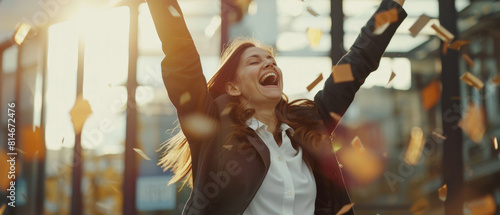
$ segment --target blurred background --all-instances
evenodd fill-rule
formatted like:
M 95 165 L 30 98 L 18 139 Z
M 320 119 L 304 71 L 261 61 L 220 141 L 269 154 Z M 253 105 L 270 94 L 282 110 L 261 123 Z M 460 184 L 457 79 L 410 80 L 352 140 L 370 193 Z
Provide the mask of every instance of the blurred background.
M 171 136 L 176 122 L 176 111 L 169 100 L 161 78 L 160 65 L 163 54 L 146 2 L 139 0 L 0 0 L 0 138 L 2 143 L 0 147 L 0 206 L 4 206 L 5 214 L 180 214 L 190 191 L 177 185 L 166 186 L 171 175 L 156 165 L 161 153 L 157 151 L 161 144 Z M 407 0 L 404 6 L 408 15 L 389 45 L 378 69 L 367 79 L 337 129 L 333 140 L 357 214 L 500 214 L 500 156 L 496 139 L 500 134 L 500 96 L 497 75 L 500 71 L 500 1 L 493 0 Z M 327 78 L 332 67 L 351 46 L 360 30 L 379 5 L 379 0 L 179 0 L 186 21 L 198 49 L 207 79 L 217 71 L 221 47 L 233 36 L 252 36 L 276 48 L 278 64 L 284 72 L 285 92 L 290 98 L 312 98 L 320 86 L 309 91 L 305 88 L 321 74 Z M 471 41 L 458 50 L 447 49 L 447 44 L 438 38 L 432 24 L 446 28 L 459 40 Z M 16 207 L 5 206 L 10 202 L 7 190 L 10 186 L 8 154 L 17 152 L 15 167 Z M 409 29 L 423 13 L 432 19 L 414 38 Z M 7 140 L 12 139 L 8 119 L 15 117 L 15 150 L 10 150 Z M 458 79 L 466 72 L 475 76 L 478 82 Z

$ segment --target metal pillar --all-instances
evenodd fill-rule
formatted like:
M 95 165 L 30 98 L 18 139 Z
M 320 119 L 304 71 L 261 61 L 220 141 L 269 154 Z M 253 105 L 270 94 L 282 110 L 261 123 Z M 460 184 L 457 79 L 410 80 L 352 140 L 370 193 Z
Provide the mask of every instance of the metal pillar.
M 137 69 L 138 47 L 138 24 L 139 6 L 140 2 L 136 1 L 130 3 L 130 17 L 129 40 L 129 61 L 128 72 L 127 91 L 128 97 L 127 102 L 126 129 L 125 152 L 125 163 L 123 189 L 123 215 L 133 215 L 137 214 L 136 205 L 136 183 L 138 175 L 138 169 L 137 160 L 135 159 L 136 155 L 133 148 L 136 148 L 137 136 L 136 134 L 137 130 L 137 112 L 135 96 L 137 85 Z
M 451 51 L 445 55 L 441 53 L 442 65 L 442 72 L 441 76 L 442 84 L 442 94 L 441 99 L 443 119 L 443 129 L 446 139 L 443 144 L 443 183 L 447 185 L 448 190 L 447 199 L 445 203 L 445 215 L 463 215 L 463 188 L 464 182 L 463 159 L 462 155 L 463 147 L 462 132 L 457 126 L 457 120 L 450 120 L 449 113 L 453 111 L 454 118 L 460 117 L 461 113 L 453 109 L 460 106 L 460 100 L 451 100 L 451 98 L 460 96 L 459 75 L 459 68 L 458 64 L 459 58 L 459 53 Z M 457 19 L 457 13 L 455 7 L 455 0 L 439 0 L 439 18 L 441 25 L 447 29 L 458 38 Z
M 331 33 L 331 49 L 330 56 L 334 65 L 341 59 L 344 54 L 344 30 L 343 25 L 344 23 L 343 5 L 343 0 L 331 0 L 331 17 L 332 25 L 330 35 Z
M 83 159 L 81 151 L 82 151 L 81 142 L 81 132 L 76 132 L 75 137 L 75 141 L 73 159 L 72 184 L 71 212 L 71 215 L 81 215 L 83 209 L 82 205 L 82 201 L 81 182 L 83 169 L 82 167 Z M 84 66 L 85 44 L 84 40 L 80 34 L 78 41 L 78 54 L 77 77 L 77 87 L 76 96 L 80 96 L 83 92 Z

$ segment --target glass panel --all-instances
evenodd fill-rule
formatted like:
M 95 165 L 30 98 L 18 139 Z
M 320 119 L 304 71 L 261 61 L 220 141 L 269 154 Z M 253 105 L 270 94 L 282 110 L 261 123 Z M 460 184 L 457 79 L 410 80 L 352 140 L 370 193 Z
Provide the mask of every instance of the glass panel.
M 73 106 L 76 98 L 76 83 L 78 56 L 78 30 L 74 22 L 69 21 L 53 25 L 49 28 L 48 35 L 48 46 L 46 88 L 45 105 L 45 141 L 47 149 L 44 214 L 68 214 L 70 211 L 71 201 L 71 182 L 72 178 L 71 173 L 73 161 L 73 149 L 75 138 L 75 134 L 69 113 Z

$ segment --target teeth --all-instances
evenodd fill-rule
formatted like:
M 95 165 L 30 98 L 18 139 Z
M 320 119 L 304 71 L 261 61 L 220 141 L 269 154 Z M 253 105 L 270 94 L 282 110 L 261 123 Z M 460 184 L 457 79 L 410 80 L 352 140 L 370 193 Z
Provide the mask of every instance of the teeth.
M 261 83 L 267 78 L 271 76 L 275 77 L 274 78 L 273 82 L 276 80 L 277 76 L 275 73 L 269 73 L 265 75 L 260 79 L 260 83 Z

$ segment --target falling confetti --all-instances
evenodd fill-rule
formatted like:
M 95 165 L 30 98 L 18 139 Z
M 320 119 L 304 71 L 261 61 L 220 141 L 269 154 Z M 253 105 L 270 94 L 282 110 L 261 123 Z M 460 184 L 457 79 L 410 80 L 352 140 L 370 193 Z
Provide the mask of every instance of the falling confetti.
M 195 137 L 200 138 L 204 138 L 212 134 L 215 130 L 216 126 L 216 121 L 211 118 L 205 115 L 196 113 L 185 117 L 181 121 L 181 125 L 183 132 L 184 132 L 189 135 L 193 135 Z
M 376 35 L 380 35 L 384 33 L 390 25 L 391 24 L 387 22 L 387 23 L 381 25 L 376 28 L 375 29 L 373 33 Z
M 333 79 L 334 83 L 340 83 L 345 82 L 354 81 L 354 78 L 352 74 L 351 65 L 349 64 L 341 64 L 336 66 L 335 65 L 332 69 L 332 71 Z
M 315 28 L 307 28 L 307 29 L 306 33 L 309 41 L 310 46 L 314 48 L 318 47 L 322 34 L 322 33 L 321 29 Z
M 350 211 L 354 204 L 355 203 L 352 203 L 345 205 L 335 214 L 338 215 L 342 215 Z
M 444 185 L 440 188 L 438 190 L 438 195 L 439 199 L 443 202 L 445 202 L 447 198 L 447 186 L 446 184 Z
M 485 123 L 485 121 L 486 123 L 484 110 L 480 107 L 472 103 L 470 103 L 462 119 L 459 123 L 459 125 L 462 129 L 470 138 L 470 139 L 476 143 L 480 143 L 482 140 L 485 134 L 486 128 Z
M 26 203 L 28 203 L 28 200 L 24 193 L 21 194 Z
M 497 137 L 494 137 L 493 139 L 494 149 L 497 150 L 498 150 L 498 144 Z
M 486 195 L 486 196 L 469 201 L 466 201 L 464 205 L 469 209 L 472 215 L 479 215 L 494 214 L 497 210 L 496 202 L 495 201 L 494 197 L 490 194 Z
M 484 83 L 478 78 L 472 74 L 468 72 L 465 72 L 461 77 L 460 79 L 467 84 L 477 89 L 477 90 L 481 90 L 484 86 Z
M 428 24 L 431 19 L 431 18 L 424 14 L 422 14 L 419 18 L 412 26 L 409 30 L 412 36 L 415 37 L 419 34 L 422 29 Z
M 445 41 L 442 47 L 442 51 L 443 55 L 446 55 L 448 51 L 448 49 L 449 41 Z
M 353 147 L 354 148 L 349 148 L 343 149 L 342 153 L 339 154 L 339 160 L 343 165 L 343 169 L 345 169 L 349 176 L 353 178 L 355 182 L 364 185 L 368 184 L 372 182 L 378 178 L 382 173 L 384 169 L 383 164 L 380 158 L 372 153 L 363 149 L 361 150 L 357 150 Z
M 475 64 L 471 58 L 466 54 L 462 54 L 462 58 L 467 62 L 470 67 L 474 67 L 475 65 Z
M 174 6 L 170 5 L 168 8 L 169 11 L 173 17 L 181 17 L 181 16 L 180 14 Z
M 223 111 L 221 113 L 222 116 L 227 115 L 231 112 L 232 108 L 233 107 L 228 107 L 230 106 L 226 107 L 225 107 Z
M 185 93 L 181 94 L 179 103 L 180 103 L 181 106 L 184 105 L 191 100 L 191 96 L 189 92 L 183 92 Z
M 230 151 L 232 149 L 233 145 L 225 144 L 227 145 L 223 145 L 223 149 L 224 148 Z
M 418 200 L 411 206 L 410 211 L 414 213 L 412 214 L 424 214 L 430 207 L 429 203 L 426 199 L 422 198 Z
M 397 22 L 399 18 L 398 17 L 398 13 L 397 8 L 393 8 L 386 11 L 380 12 L 375 15 L 375 29 L 379 28 L 381 26 L 387 24 L 385 23 L 389 23 L 389 24 Z
M 448 42 L 453 40 L 455 36 L 451 33 L 445 28 L 441 26 L 439 26 L 435 24 L 434 23 L 431 27 L 436 31 L 437 35 L 440 39 L 444 41 L 448 41 Z
M 20 154 L 25 154 L 25 151 L 22 150 L 16 147 L 15 149 L 16 151 L 22 153 Z
M 357 135 L 351 142 L 352 147 L 359 152 L 363 152 L 362 153 L 365 151 L 366 151 L 359 137 Z
M 498 75 L 494 76 L 491 80 L 491 84 L 492 83 L 496 85 L 499 85 L 500 83 L 500 75 Z
M 425 109 L 426 110 L 428 110 L 435 106 L 439 101 L 441 94 L 441 85 L 439 81 L 434 81 L 427 85 L 421 92 L 422 102 Z
M 21 24 L 17 26 L 16 34 L 14 36 L 14 41 L 19 45 L 21 45 L 26 38 L 31 29 L 31 27 L 29 24 L 25 23 L 21 23 Z
M 444 140 L 446 139 L 446 137 L 439 133 L 435 131 L 433 131 L 432 134 L 441 139 Z
M 306 10 L 312 15 L 316 17 L 320 15 L 309 6 L 307 6 Z
M 65 138 L 63 137 L 61 141 L 62 144 L 64 144 L 64 142 Z
M 137 148 L 133 148 L 134 151 L 142 157 L 147 160 L 151 160 L 141 149 Z
M 6 204 L 3 204 L 0 208 L 0 215 L 3 215 L 6 208 Z
M 78 95 L 76 99 L 75 104 L 71 111 L 70 112 L 71 120 L 73 124 L 75 132 L 75 134 L 79 134 L 80 133 L 87 118 L 92 112 L 91 108 L 88 101 L 84 99 L 83 99 L 82 95 Z
M 338 122 L 341 120 L 342 116 L 336 113 L 332 112 L 329 113 L 332 118 Z
M 457 40 L 455 41 L 448 46 L 449 49 L 457 50 L 457 51 L 461 49 L 461 47 L 462 47 L 470 43 L 472 41 L 468 40 L 467 41 L 461 40 Z
M 388 81 L 387 85 L 389 85 L 389 84 L 396 76 L 396 75 L 392 70 L 391 75 Z
M 307 90 L 310 92 L 318 83 L 320 83 L 321 80 L 323 80 L 323 76 L 321 73 L 312 83 L 307 86 Z
M 21 131 L 22 139 L 28 143 L 30 144 L 24 144 L 19 147 L 23 150 L 24 159 L 26 159 L 26 161 L 32 161 L 41 160 L 45 155 L 44 132 L 41 128 L 37 127 L 36 126 L 34 132 L 31 125 L 26 125 L 28 126 L 24 126 L 19 130 Z M 39 156 L 38 153 L 42 153 Z
M 405 155 L 405 162 L 411 165 L 416 165 L 420 159 L 425 142 L 422 129 L 418 127 L 413 127 L 411 131 L 411 139 Z

